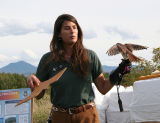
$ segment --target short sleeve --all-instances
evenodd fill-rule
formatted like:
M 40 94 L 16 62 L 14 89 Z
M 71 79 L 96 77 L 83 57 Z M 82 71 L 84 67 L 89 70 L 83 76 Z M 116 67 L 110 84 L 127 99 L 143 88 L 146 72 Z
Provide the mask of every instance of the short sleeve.
M 95 80 L 103 71 L 103 69 L 100 61 L 97 55 L 94 51 L 90 50 L 89 51 L 91 61 L 91 65 L 92 79 Z
M 37 78 L 42 82 L 46 80 L 48 80 L 49 76 L 48 74 L 48 70 L 47 67 L 46 62 L 50 54 L 51 53 L 46 53 L 45 56 L 44 54 L 40 60 L 39 64 L 37 68 L 36 75 Z

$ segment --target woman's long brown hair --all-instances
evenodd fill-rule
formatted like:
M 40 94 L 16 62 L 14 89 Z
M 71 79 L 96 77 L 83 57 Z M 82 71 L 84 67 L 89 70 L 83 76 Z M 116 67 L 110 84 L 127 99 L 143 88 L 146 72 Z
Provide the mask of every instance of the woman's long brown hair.
M 78 41 L 74 44 L 73 49 L 73 53 L 71 57 L 71 66 L 72 70 L 78 74 L 78 75 L 83 76 L 87 75 L 89 68 L 89 59 L 88 54 L 82 43 L 83 39 L 83 34 L 81 28 L 78 23 L 76 19 L 72 15 L 66 14 L 62 14 L 64 15 L 60 15 L 57 19 L 54 26 L 54 32 L 53 37 L 51 41 L 50 46 L 51 55 L 48 60 L 47 63 L 51 62 L 53 60 L 57 61 L 55 62 L 60 62 L 64 61 L 64 57 L 65 51 L 63 46 L 63 42 L 61 38 L 59 36 L 63 22 L 66 21 L 70 21 L 76 24 L 78 29 Z

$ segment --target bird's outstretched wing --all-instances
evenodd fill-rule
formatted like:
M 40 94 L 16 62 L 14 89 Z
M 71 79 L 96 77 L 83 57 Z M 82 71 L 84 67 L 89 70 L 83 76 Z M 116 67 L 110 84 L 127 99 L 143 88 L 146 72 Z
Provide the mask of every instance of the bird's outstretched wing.
M 137 50 L 147 49 L 148 47 L 140 45 L 134 44 L 125 44 L 125 45 L 130 51 Z
M 118 45 L 113 45 L 106 53 L 110 56 L 115 55 L 121 53 L 121 49 L 116 46 Z
M 147 49 L 148 47 L 140 45 L 134 44 L 128 44 L 130 43 L 126 44 L 117 43 L 117 44 L 112 46 L 106 53 L 111 56 L 111 55 L 115 55 L 121 53 L 124 59 L 129 58 L 129 60 L 132 62 L 136 62 L 141 61 L 143 60 L 139 58 L 132 53 L 133 50 L 138 50 Z

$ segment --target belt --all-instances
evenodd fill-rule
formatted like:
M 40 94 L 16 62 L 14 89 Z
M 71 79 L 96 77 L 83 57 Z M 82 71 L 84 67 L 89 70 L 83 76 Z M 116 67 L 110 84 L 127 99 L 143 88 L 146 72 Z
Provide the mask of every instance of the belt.
M 58 112 L 64 112 L 70 114 L 70 115 L 79 113 L 86 110 L 91 108 L 95 106 L 95 103 L 94 102 L 90 102 L 90 103 L 82 105 L 82 106 L 75 108 L 68 108 L 66 109 L 53 106 L 52 107 L 52 111 L 56 112 L 60 111 Z

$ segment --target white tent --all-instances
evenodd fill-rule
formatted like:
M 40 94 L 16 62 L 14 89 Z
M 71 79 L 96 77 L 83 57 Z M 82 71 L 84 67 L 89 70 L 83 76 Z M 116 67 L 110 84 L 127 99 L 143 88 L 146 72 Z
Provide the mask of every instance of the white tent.
M 134 122 L 143 122 L 156 121 L 160 121 L 160 78 L 153 78 L 155 79 L 142 80 L 135 82 L 133 86 L 133 96 L 132 101 L 130 105 L 130 111 L 131 121 Z

